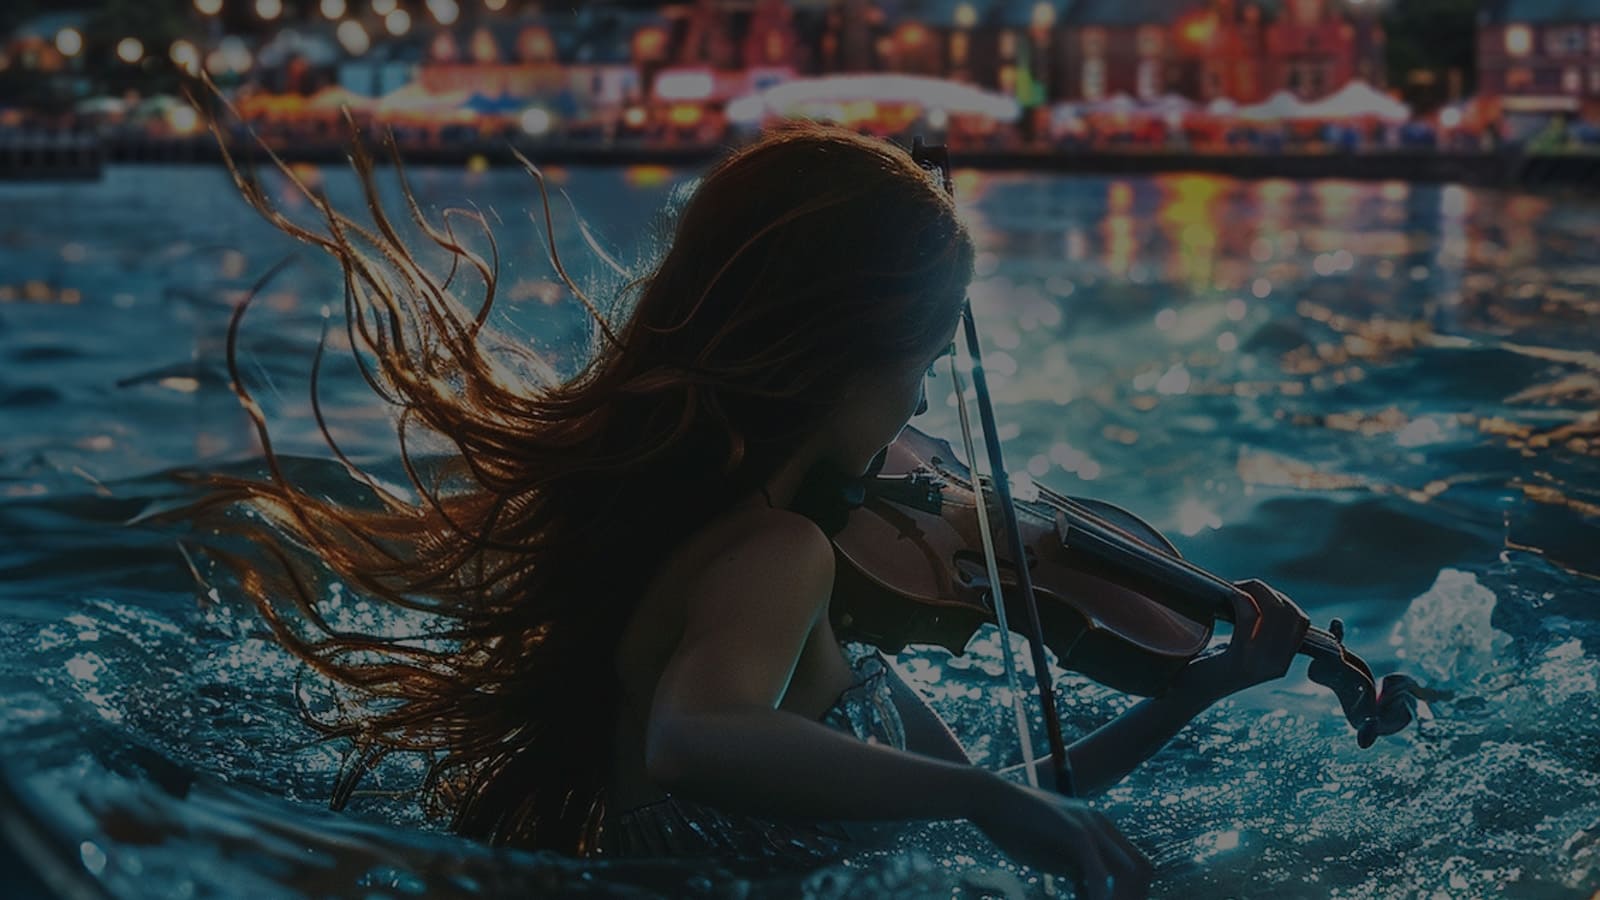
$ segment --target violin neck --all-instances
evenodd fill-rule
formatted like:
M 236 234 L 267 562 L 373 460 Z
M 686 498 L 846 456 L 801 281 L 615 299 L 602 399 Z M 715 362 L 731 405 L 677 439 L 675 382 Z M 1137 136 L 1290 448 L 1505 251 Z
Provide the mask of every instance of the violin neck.
M 1136 575 L 1171 593 L 1161 599 L 1185 605 L 1193 604 L 1226 621 L 1233 622 L 1233 598 L 1242 592 L 1239 587 L 1182 558 L 1155 547 L 1087 510 L 1068 497 L 1052 494 L 1047 501 L 1056 512 L 1059 538 L 1068 549 L 1087 555 L 1114 570 Z M 1342 636 L 1312 625 L 1307 632 L 1298 651 L 1313 658 L 1342 656 Z
M 1088 511 L 1069 498 L 1053 497 L 1058 535 L 1064 546 L 1073 551 L 1084 554 L 1115 570 L 1134 575 L 1192 602 L 1197 602 L 1210 614 L 1231 620 L 1232 597 L 1240 590 L 1229 582 L 1188 561 L 1153 546 Z
M 1329 631 L 1313 625 L 1309 627 L 1298 652 L 1314 659 L 1329 657 L 1337 659 L 1345 655 L 1341 637 Z

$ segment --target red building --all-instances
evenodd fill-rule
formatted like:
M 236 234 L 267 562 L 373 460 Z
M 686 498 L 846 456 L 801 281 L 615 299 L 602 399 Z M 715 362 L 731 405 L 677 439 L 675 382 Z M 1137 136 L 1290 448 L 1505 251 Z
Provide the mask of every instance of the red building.
M 1480 12 L 1477 53 L 1479 95 L 1506 113 L 1574 113 L 1590 119 L 1600 119 L 1600 5 L 1591 0 L 1488 0 Z
M 1265 53 L 1266 77 L 1274 90 L 1283 89 L 1307 99 L 1325 96 L 1357 78 L 1382 89 L 1385 85 L 1382 30 L 1373 14 L 1360 15 L 1344 5 L 1321 0 L 1289 0 L 1265 30 Z M 1363 8 L 1370 9 L 1377 4 L 1367 3 Z
M 1120 93 L 1146 100 L 1171 92 L 1204 102 L 1224 96 L 1242 103 L 1255 102 L 1283 89 L 1309 99 L 1325 96 L 1357 77 L 1382 88 L 1384 82 L 1383 37 L 1375 12 L 1338 0 L 1127 0 L 1079 0 L 1062 16 L 1063 62 L 1058 92 L 1067 98 L 1094 100 Z
M 786 66 L 798 68 L 801 62 L 800 47 L 793 20 L 793 8 L 784 0 L 754 0 L 742 46 L 742 61 L 745 68 L 768 66 Z

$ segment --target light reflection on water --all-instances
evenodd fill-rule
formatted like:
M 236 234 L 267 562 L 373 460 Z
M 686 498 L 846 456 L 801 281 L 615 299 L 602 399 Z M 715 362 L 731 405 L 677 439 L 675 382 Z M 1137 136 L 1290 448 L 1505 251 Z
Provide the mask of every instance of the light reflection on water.
M 1016 493 L 1038 484 L 1119 502 L 1166 531 L 1199 563 L 1231 577 L 1263 576 L 1298 599 L 1321 625 L 1342 616 L 1349 644 L 1381 673 L 1405 669 L 1434 689 L 1428 722 L 1359 751 L 1330 693 L 1294 674 L 1211 709 L 1100 803 L 1161 865 L 1160 896 L 1589 896 L 1600 884 L 1600 736 L 1596 540 L 1600 528 L 1600 208 L 1569 199 L 1395 183 L 1241 181 L 1194 175 L 1122 180 L 961 172 L 956 183 L 983 247 L 972 295 Z M 293 713 L 293 666 L 220 586 L 202 603 L 171 535 L 119 526 L 174 488 L 157 473 L 192 462 L 241 467 L 253 440 L 227 386 L 220 350 L 227 314 L 254 278 L 297 246 L 253 217 L 218 170 L 114 166 L 101 184 L 0 187 L 0 532 L 0 742 L 12 781 L 47 812 L 64 853 L 120 894 L 382 893 L 643 892 L 647 894 L 873 896 L 884 892 L 1000 895 L 1038 888 L 960 822 L 914 829 L 898 847 L 802 875 L 738 873 L 661 863 L 581 864 L 482 848 L 438 833 L 405 799 L 417 762 L 388 767 L 349 816 L 321 811 L 341 748 L 318 744 Z M 586 316 L 552 274 L 529 216 L 537 196 L 520 173 L 417 170 L 412 181 L 426 205 L 477 201 L 494 220 L 504 259 L 501 319 L 571 366 Z M 243 363 L 282 453 L 325 457 L 305 395 L 310 350 L 338 293 L 332 265 L 303 251 L 246 318 Z M 907 652 L 900 660 L 985 765 L 1018 762 L 995 633 L 982 631 L 966 657 Z M 546 173 L 571 193 L 607 251 L 631 260 L 634 237 L 684 173 L 569 169 Z M 341 355 L 335 327 L 322 390 L 337 440 L 356 460 L 393 464 L 391 421 Z M 1133 701 L 1070 675 L 1062 686 L 1064 726 L 1082 734 Z M 955 398 L 933 398 L 919 428 L 955 437 Z M 336 202 L 354 209 L 355 183 L 345 172 L 318 172 Z M 588 258 L 569 217 L 557 216 L 567 266 Z M 338 467 L 302 460 L 296 469 L 334 486 Z M 342 614 L 377 624 L 375 610 L 345 596 Z

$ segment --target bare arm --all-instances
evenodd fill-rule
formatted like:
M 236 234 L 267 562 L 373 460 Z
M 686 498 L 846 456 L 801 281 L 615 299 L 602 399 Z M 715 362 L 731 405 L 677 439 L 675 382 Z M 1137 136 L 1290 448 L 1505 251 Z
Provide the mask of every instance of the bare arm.
M 1095 795 L 1114 785 L 1163 746 L 1213 700 L 1179 686 L 1158 699 L 1150 698 L 1070 745 L 1068 750 L 1078 791 L 1083 796 Z M 906 748 L 938 758 L 971 762 L 967 754 L 942 718 L 890 667 L 889 684 L 906 729 Z M 1051 754 L 1035 760 L 1040 786 L 1054 790 Z M 999 771 L 1000 775 L 1016 781 L 1024 780 L 1022 764 Z
M 1216 699 L 1179 685 L 1160 697 L 1145 699 L 1119 716 L 1069 745 L 1067 749 L 1076 788 L 1080 796 L 1096 795 L 1114 785 L 1161 748 L 1191 720 Z M 1041 787 L 1054 790 L 1052 755 L 1047 755 L 1034 760 Z M 999 774 L 1006 777 L 1021 778 L 1023 765 L 1003 769 Z
M 726 809 L 770 816 L 855 820 L 969 818 L 1014 860 L 1046 870 L 1072 872 L 1085 898 L 1108 900 L 1115 884 L 1124 896 L 1143 896 L 1152 872 L 1147 858 L 1103 816 L 1080 801 L 1022 787 L 966 762 L 957 743 L 949 761 L 861 741 L 799 715 L 778 709 L 808 637 L 825 616 L 834 576 L 832 544 L 814 525 L 791 513 L 762 511 L 762 521 L 689 587 L 684 633 L 662 673 L 651 706 L 646 738 L 646 767 L 649 777 L 671 790 Z
M 1190 662 L 1162 696 L 1144 700 L 1126 712 L 1067 747 L 1078 791 L 1085 795 L 1096 794 L 1114 784 L 1160 748 L 1190 720 L 1217 700 L 1259 683 L 1282 677 L 1288 670 L 1309 626 L 1309 618 L 1295 603 L 1263 582 L 1253 579 L 1236 583 L 1242 590 L 1232 597 L 1234 630 L 1222 652 L 1208 652 Z M 1048 756 L 1037 764 L 1041 785 L 1053 786 Z
M 668 789 L 723 808 L 767 815 L 848 819 L 971 818 L 1005 783 L 992 773 L 967 764 L 863 742 L 794 713 L 778 709 L 807 638 L 824 614 L 833 583 L 833 552 L 827 538 L 809 522 L 786 512 L 767 516 L 691 586 L 684 634 L 662 674 L 652 703 L 647 738 L 647 770 L 651 778 Z
M 918 692 L 903 680 L 892 663 L 888 668 L 887 679 L 896 708 L 902 720 L 908 750 L 956 762 L 971 763 L 971 759 L 947 724 Z

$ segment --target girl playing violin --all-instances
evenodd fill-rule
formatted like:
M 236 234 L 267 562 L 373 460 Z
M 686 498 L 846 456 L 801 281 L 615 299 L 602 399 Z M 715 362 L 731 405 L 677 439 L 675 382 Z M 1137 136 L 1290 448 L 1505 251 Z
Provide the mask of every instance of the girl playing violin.
M 279 227 L 330 252 L 344 271 L 352 342 L 375 389 L 398 407 L 401 445 L 416 497 L 403 496 L 344 460 L 370 492 L 369 502 L 340 502 L 284 479 L 267 444 L 270 481 L 214 476 L 199 515 L 245 504 L 257 517 L 208 516 L 265 551 L 278 565 L 256 568 L 223 553 L 277 638 L 334 691 L 335 711 L 306 716 L 329 736 L 349 738 L 357 749 L 332 798 L 341 807 L 362 775 L 389 751 L 423 751 L 434 758 L 422 794 L 460 832 L 492 841 L 592 855 L 719 854 L 822 857 L 869 835 L 868 822 L 968 818 L 1017 862 L 1075 876 L 1087 897 L 1142 896 L 1152 871 L 1144 855 L 1091 805 L 974 766 L 947 725 L 880 655 L 837 640 L 828 615 L 836 564 L 829 536 L 805 500 L 818 471 L 859 475 L 925 405 L 924 373 L 951 348 L 974 261 L 973 239 L 941 185 L 900 147 L 830 125 L 798 121 L 777 127 L 713 165 L 681 210 L 666 254 L 619 292 L 632 309 L 615 331 L 554 259 L 562 278 L 595 317 L 601 345 L 578 375 L 562 381 L 540 356 L 486 326 L 495 268 L 410 206 L 428 236 L 483 283 L 482 309 L 468 308 L 449 278 L 418 263 L 385 218 L 364 152 L 355 157 L 378 227 L 360 225 L 307 189 L 327 228 L 313 231 L 283 217 L 256 184 L 229 165 L 249 202 Z M 1263 583 L 1245 582 L 1230 648 L 1192 663 L 1178 683 L 1068 747 L 1079 790 L 1092 795 L 1115 783 L 1218 698 L 1284 674 L 1308 625 L 1304 613 Z M 444 624 L 420 641 L 338 629 L 323 616 L 326 593 L 308 586 L 317 571 L 334 573 L 351 591 Z M 455 454 L 426 479 L 405 458 L 406 433 L 419 427 L 451 441 Z M 265 437 L 260 411 L 240 392 Z

